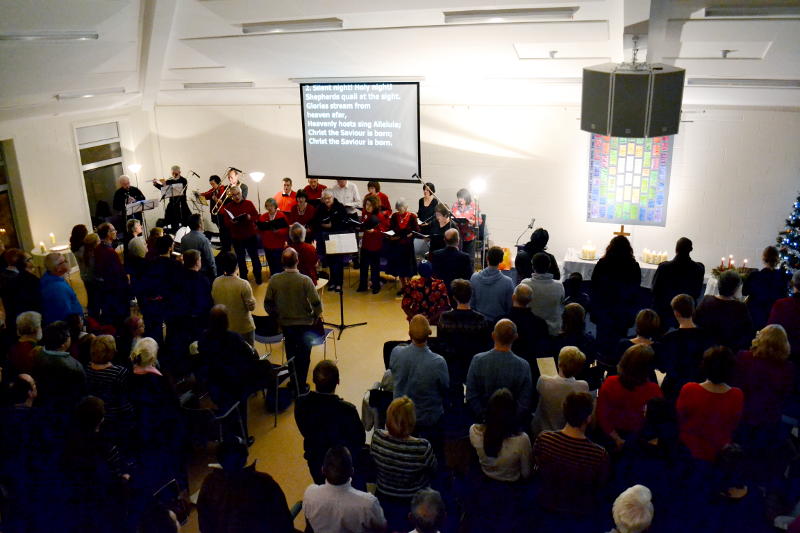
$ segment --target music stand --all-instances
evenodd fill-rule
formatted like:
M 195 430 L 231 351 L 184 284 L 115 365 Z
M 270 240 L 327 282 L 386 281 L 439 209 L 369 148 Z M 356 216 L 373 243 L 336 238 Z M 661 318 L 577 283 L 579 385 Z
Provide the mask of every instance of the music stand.
M 342 255 L 355 253 L 359 252 L 355 233 L 344 233 L 342 234 L 330 234 L 326 243 L 326 255 Z M 340 340 L 344 330 L 350 328 L 366 325 L 367 322 L 349 324 L 345 324 L 344 319 L 343 294 L 343 289 L 339 290 L 340 310 L 340 323 L 336 324 L 327 322 L 323 323 L 339 330 L 337 340 Z
M 137 201 L 127 204 L 126 205 L 126 218 L 133 215 L 135 213 L 142 213 L 142 221 L 145 235 L 147 231 L 146 217 L 144 215 L 144 211 L 154 210 L 158 202 L 153 199 L 144 199 L 146 200 Z

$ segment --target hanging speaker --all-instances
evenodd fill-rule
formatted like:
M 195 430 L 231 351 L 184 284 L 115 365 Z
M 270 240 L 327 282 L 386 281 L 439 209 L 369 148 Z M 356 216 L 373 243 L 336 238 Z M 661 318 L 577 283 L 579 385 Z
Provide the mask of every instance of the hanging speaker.
M 651 137 L 678 134 L 685 74 L 684 69 L 662 64 L 640 64 L 636 66 L 608 63 L 583 69 L 581 129 L 589 132 L 618 137 Z

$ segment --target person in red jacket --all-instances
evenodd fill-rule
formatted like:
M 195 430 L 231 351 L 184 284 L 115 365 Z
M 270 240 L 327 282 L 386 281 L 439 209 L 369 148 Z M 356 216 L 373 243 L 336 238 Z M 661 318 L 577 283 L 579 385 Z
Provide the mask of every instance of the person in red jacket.
M 360 257 L 360 274 L 358 292 L 364 292 L 368 290 L 367 283 L 368 273 L 371 269 L 372 294 L 377 294 L 380 290 L 380 258 L 383 241 L 383 232 L 388 229 L 389 223 L 381 209 L 381 205 L 378 197 L 368 195 L 364 203 L 364 212 L 361 223 L 364 232 L 362 237 Z
M 744 404 L 744 396 L 742 390 L 727 384 L 733 374 L 735 363 L 733 352 L 727 347 L 715 346 L 707 350 L 703 355 L 702 370 L 707 379 L 702 383 L 690 382 L 683 386 L 676 404 L 679 426 L 679 437 L 695 459 L 711 462 L 715 460 L 719 452 L 732 441 L 733 432 L 737 427 L 742 415 Z
M 281 255 L 285 247 L 289 232 L 289 228 L 288 221 L 284 213 L 278 209 L 278 202 L 273 198 L 268 198 L 265 202 L 266 212 L 260 216 L 257 226 L 260 231 L 261 239 L 271 276 L 283 271 L 281 260 Z
M 309 276 L 316 286 L 318 280 L 317 267 L 319 260 L 316 249 L 312 244 L 306 242 L 306 229 L 299 223 L 295 222 L 290 226 L 289 233 L 289 247 L 294 248 L 298 255 L 298 269 L 300 273 Z
M 308 185 L 304 187 L 304 191 L 307 197 L 309 203 L 316 207 L 320 204 L 323 190 L 327 189 L 327 185 L 319 184 L 318 179 L 314 178 L 308 178 Z
M 288 217 L 290 224 L 299 223 L 305 228 L 306 232 L 305 242 L 313 242 L 312 222 L 316 212 L 316 208 L 308 202 L 308 194 L 302 189 L 297 191 L 295 198 L 296 203 L 292 208 Z
M 221 210 L 225 224 L 229 230 L 239 269 L 240 277 L 247 280 L 248 272 L 246 263 L 245 252 L 250 256 L 253 268 L 254 279 L 257 285 L 262 283 L 262 269 L 258 249 L 258 243 L 257 232 L 255 223 L 258 219 L 259 214 L 252 202 L 244 199 L 241 188 L 237 186 L 231 186 L 231 199 Z
M 598 393 L 597 418 L 600 428 L 612 439 L 617 450 L 622 450 L 627 437 L 641 430 L 644 424 L 644 408 L 648 400 L 663 396 L 660 386 L 648 380 L 654 365 L 654 351 L 649 345 L 637 344 L 627 349 L 618 365 L 619 375 L 607 377 Z
M 94 250 L 95 258 L 95 276 L 99 283 L 100 289 L 100 306 L 101 322 L 119 327 L 127 315 L 129 310 L 128 292 L 129 288 L 128 277 L 113 244 L 118 233 L 111 223 L 103 223 L 98 228 L 97 232 L 101 242 Z
M 367 199 L 374 196 L 379 200 L 380 212 L 388 212 L 387 216 L 391 215 L 392 208 L 388 196 L 384 193 L 381 192 L 380 182 L 376 181 L 370 181 L 368 184 L 368 192 L 364 198 L 364 207 L 366 208 Z

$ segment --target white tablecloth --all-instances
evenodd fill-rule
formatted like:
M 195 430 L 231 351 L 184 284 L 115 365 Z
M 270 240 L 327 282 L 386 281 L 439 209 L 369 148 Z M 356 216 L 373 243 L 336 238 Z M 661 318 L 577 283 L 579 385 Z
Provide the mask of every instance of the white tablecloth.
M 70 269 L 70 273 L 74 272 L 78 270 L 78 263 L 72 251 L 68 248 L 61 250 L 48 250 L 42 253 L 41 248 L 37 247 L 30 251 L 32 257 L 32 261 L 36 268 L 40 277 L 46 272 L 45 265 L 45 259 L 48 254 L 52 252 L 56 252 L 61 254 L 67 259 L 67 263 Z
M 718 279 L 711 275 L 707 280 L 705 295 L 719 296 L 718 287 Z M 740 284 L 735 294 L 735 297 L 740 300 L 743 300 L 742 288 L 742 284 Z
M 573 272 L 579 272 L 582 276 L 584 280 L 590 280 L 597 260 L 589 261 L 568 253 L 563 260 L 563 269 L 562 280 L 567 278 Z M 657 266 L 639 261 L 641 272 L 641 286 L 647 288 L 652 289 L 653 281 Z

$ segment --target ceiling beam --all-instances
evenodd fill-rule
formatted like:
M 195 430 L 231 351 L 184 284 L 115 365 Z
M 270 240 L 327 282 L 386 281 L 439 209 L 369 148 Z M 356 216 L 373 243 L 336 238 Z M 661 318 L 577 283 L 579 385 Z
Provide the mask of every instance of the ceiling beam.
M 177 9 L 177 0 L 143 0 L 142 5 L 140 76 L 140 81 L 142 96 L 142 108 L 151 109 L 154 105 L 160 85 L 166 59 L 170 38 Z

